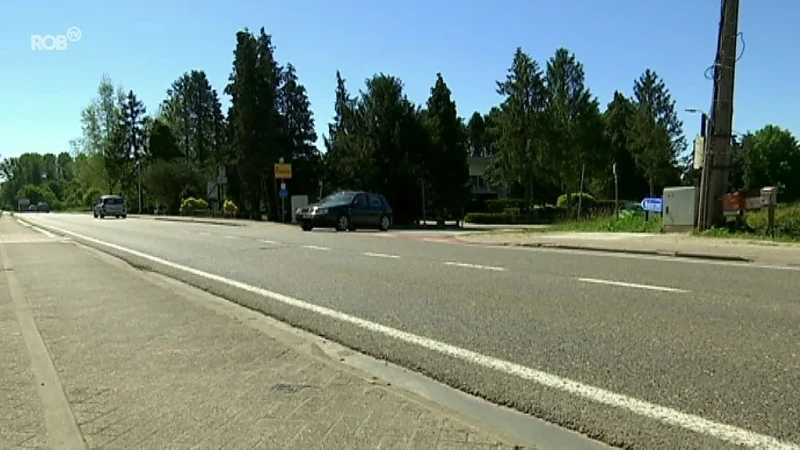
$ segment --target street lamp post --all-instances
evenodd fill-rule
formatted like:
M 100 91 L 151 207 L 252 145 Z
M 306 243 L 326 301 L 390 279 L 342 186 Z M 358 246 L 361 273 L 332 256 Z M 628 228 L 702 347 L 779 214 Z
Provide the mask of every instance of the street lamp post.
M 137 170 L 138 186 L 138 214 L 141 214 L 142 210 L 142 196 L 141 173 L 141 160 L 137 160 L 136 163 Z

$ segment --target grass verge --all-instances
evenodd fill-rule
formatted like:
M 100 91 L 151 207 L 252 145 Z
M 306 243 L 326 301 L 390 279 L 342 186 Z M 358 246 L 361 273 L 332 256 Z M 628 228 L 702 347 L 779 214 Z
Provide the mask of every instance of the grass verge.
M 644 215 L 636 215 L 618 218 L 612 215 L 606 215 L 591 217 L 581 220 L 566 221 L 554 224 L 543 231 L 552 232 L 562 232 L 566 231 L 573 232 L 625 232 L 648 233 L 661 233 L 662 221 L 660 215 L 655 214 L 651 214 L 649 218 Z
M 775 229 L 772 233 L 768 228 L 768 219 L 766 210 L 749 212 L 746 216 L 747 225 L 753 230 L 752 232 L 740 231 L 732 232 L 726 229 L 714 228 L 698 234 L 700 236 L 718 238 L 760 240 L 765 240 L 781 242 L 800 242 L 800 203 L 778 205 L 776 209 L 775 218 Z

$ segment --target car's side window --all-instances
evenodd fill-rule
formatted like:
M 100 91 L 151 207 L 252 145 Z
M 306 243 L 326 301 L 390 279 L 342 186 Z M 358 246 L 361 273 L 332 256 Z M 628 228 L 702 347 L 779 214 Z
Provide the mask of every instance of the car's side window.
M 364 194 L 360 194 L 356 196 L 355 202 L 355 206 L 358 208 L 366 208 L 368 204 L 366 196 Z
M 369 196 L 369 202 L 370 208 L 377 209 L 381 209 L 383 206 L 381 200 L 377 195 L 372 194 L 370 195 Z

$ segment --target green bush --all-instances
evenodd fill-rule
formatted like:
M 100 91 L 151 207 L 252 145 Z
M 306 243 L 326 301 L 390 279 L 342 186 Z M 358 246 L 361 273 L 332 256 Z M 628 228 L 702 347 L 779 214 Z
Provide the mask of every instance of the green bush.
M 582 210 L 587 210 L 592 209 L 596 206 L 597 202 L 595 198 L 591 195 L 587 193 L 571 193 L 569 208 L 576 208 L 580 203 Z M 567 194 L 563 194 L 558 197 L 556 206 L 564 208 L 568 207 L 567 202 Z
M 190 215 L 195 214 L 200 212 L 204 212 L 208 210 L 208 205 L 205 200 L 191 197 L 187 197 L 181 201 L 180 212 L 183 215 Z
M 231 200 L 225 200 L 223 206 L 223 208 L 224 212 L 229 213 L 235 213 L 238 209 L 235 203 Z

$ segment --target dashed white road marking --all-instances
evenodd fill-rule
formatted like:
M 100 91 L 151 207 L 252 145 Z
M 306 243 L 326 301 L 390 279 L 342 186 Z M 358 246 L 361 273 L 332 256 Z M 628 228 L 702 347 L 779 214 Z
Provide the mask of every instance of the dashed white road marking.
M 364 256 L 381 258 L 394 259 L 398 259 L 401 257 L 398 255 L 387 254 L 379 253 L 366 252 L 362 253 Z
M 199 235 L 208 236 L 210 236 L 210 233 L 209 232 L 205 232 L 201 231 L 196 233 Z
M 271 240 L 267 240 L 266 239 L 259 241 L 262 243 L 270 245 L 278 245 L 279 243 L 275 241 Z
M 705 418 L 624 395 L 476 352 L 373 322 L 285 295 L 180 264 L 152 255 L 55 227 L 49 226 L 51 230 L 140 258 L 199 277 L 271 299 L 278 302 L 337 320 L 407 343 L 493 370 L 501 372 L 598 403 L 625 410 L 640 416 L 735 444 L 752 448 L 764 448 L 788 450 L 800 450 L 800 445 L 730 425 L 713 421 Z
M 502 267 L 494 266 L 490 266 L 471 264 L 467 263 L 453 262 L 444 262 L 445 265 L 467 268 L 476 269 L 495 271 L 506 271 L 506 269 Z
M 312 245 L 303 245 L 302 248 L 314 250 L 331 250 L 329 249 L 331 248 L 327 247 Z
M 236 236 L 230 235 L 225 235 L 224 238 L 229 239 L 237 239 L 240 237 Z
M 578 278 L 579 281 L 598 284 L 602 284 L 623 287 L 642 289 L 666 292 L 683 293 L 688 293 L 688 290 L 661 286 L 642 284 L 623 282 L 590 278 Z
M 17 222 L 22 225 L 29 228 L 31 227 L 31 225 L 19 219 L 17 219 Z

